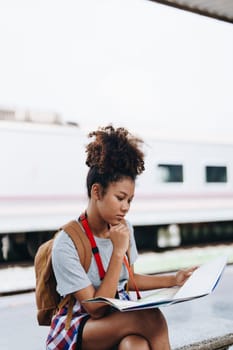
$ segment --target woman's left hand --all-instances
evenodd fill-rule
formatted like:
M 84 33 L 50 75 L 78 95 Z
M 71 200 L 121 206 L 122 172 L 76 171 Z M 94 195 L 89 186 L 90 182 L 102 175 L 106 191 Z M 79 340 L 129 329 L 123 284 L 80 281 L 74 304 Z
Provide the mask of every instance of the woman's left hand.
M 186 281 L 198 267 L 196 266 L 194 267 L 192 267 L 188 269 L 178 271 L 175 276 L 176 285 L 178 286 L 182 286 Z

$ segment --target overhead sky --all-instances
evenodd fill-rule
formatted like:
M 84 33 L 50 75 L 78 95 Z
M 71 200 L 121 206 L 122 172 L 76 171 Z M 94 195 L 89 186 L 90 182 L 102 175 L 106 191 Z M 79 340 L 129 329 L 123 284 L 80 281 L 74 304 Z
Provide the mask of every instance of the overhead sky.
M 231 24 L 144 0 L 0 0 L 0 106 L 58 112 L 67 120 L 77 121 L 84 130 L 108 123 L 127 126 L 132 129 L 156 131 L 168 131 L 173 133 L 190 132 L 205 134 L 219 134 L 232 138 L 233 131 L 233 25 Z

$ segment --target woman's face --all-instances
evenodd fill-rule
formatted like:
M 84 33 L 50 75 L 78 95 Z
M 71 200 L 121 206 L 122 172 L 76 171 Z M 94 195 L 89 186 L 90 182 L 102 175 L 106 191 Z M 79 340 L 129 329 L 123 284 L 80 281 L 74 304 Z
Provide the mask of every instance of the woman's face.
M 134 195 L 135 187 L 135 182 L 130 178 L 126 177 L 118 181 L 110 183 L 105 193 L 101 195 L 99 200 L 97 202 L 98 210 L 99 214 L 105 222 L 110 223 L 108 224 L 114 225 L 118 224 L 124 217 L 130 209 L 130 205 Z

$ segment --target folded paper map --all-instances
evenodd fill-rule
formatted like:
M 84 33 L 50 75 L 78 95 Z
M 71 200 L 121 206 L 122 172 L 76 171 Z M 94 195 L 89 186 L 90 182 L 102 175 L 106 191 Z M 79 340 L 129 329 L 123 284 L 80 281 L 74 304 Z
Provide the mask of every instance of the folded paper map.
M 112 298 L 98 297 L 86 300 L 83 302 L 103 302 L 122 312 L 140 309 L 152 308 L 169 305 L 190 300 L 208 295 L 213 291 L 218 283 L 227 263 L 227 257 L 221 256 L 202 265 L 196 269 L 184 284 L 184 285 L 180 287 L 176 286 L 176 287 L 165 288 L 141 292 L 142 298 L 138 300 L 132 297 L 132 300 L 121 300 Z

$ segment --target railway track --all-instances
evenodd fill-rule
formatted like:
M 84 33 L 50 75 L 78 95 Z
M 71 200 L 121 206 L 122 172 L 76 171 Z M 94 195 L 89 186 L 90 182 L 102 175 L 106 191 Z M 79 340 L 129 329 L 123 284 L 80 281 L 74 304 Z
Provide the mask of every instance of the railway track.
M 167 255 L 171 254 L 173 252 L 190 252 L 194 249 L 201 249 L 204 251 L 212 248 L 225 247 L 231 247 L 231 245 L 233 249 L 233 240 L 230 241 L 226 240 L 228 241 L 204 243 L 194 244 L 193 244 L 171 247 L 157 247 L 157 248 L 153 250 L 142 248 L 143 249 L 138 249 L 138 251 L 140 255 L 149 254 L 156 254 L 161 255 L 159 254 L 167 253 Z M 8 261 L 1 261 L 0 264 L 0 270 L 3 269 L 19 266 L 17 267 L 26 267 L 33 266 L 34 262 L 34 259 L 30 257 L 26 258 L 23 259 L 25 260 L 17 259 L 16 259 Z
M 228 263 L 233 265 L 233 241 L 219 244 L 202 244 L 176 248 L 162 249 L 158 251 L 139 251 L 139 257 L 135 264 L 135 271 L 142 273 L 163 273 L 170 272 L 193 265 L 201 264 L 219 255 L 224 255 L 228 256 Z M 35 288 L 35 281 L 33 259 L 21 261 L 5 262 L 0 264 L 0 280 L 5 282 L 0 284 L 0 296 L 4 296 L 24 293 L 33 292 Z

